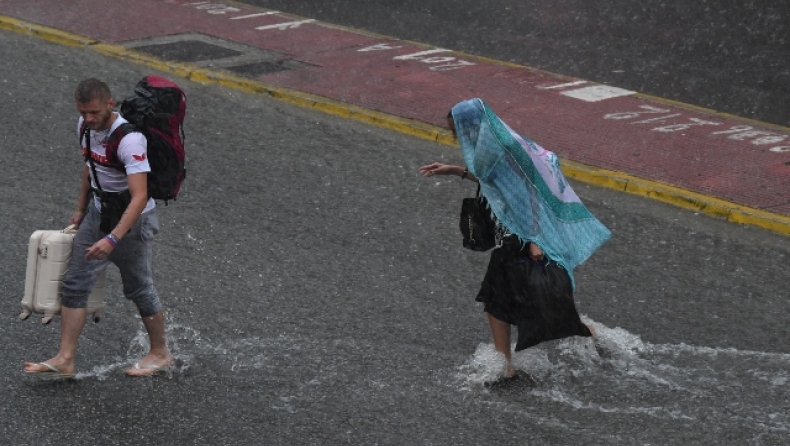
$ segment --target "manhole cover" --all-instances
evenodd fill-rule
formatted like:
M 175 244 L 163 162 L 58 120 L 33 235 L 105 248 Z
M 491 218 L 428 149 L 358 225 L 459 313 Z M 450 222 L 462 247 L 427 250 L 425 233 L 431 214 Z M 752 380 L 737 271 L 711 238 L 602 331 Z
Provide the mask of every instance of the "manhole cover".
M 182 62 L 194 62 L 208 60 L 227 58 L 241 55 L 242 52 L 196 40 L 184 40 L 175 42 L 134 47 L 135 50 L 147 53 L 164 59 Z

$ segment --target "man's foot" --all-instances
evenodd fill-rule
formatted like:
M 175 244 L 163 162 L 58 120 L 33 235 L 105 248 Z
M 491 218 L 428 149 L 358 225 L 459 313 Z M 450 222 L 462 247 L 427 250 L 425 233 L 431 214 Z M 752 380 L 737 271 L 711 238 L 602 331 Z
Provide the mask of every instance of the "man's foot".
M 59 360 L 57 358 L 53 358 L 47 361 L 39 363 L 25 362 L 24 367 L 25 373 L 32 374 L 43 376 L 69 378 L 74 376 L 74 364 Z
M 125 371 L 126 375 L 134 377 L 147 376 L 151 376 L 161 372 L 166 372 L 174 365 L 174 361 L 171 355 L 163 356 L 149 354 L 136 363 L 130 368 Z

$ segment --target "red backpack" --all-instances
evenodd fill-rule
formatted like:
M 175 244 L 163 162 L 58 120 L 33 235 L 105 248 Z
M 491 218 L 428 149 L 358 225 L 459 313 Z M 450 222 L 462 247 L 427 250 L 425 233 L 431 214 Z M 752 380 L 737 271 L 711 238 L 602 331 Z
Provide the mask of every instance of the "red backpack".
M 148 193 L 151 198 L 164 201 L 175 200 L 186 174 L 183 122 L 186 110 L 186 95 L 180 87 L 168 79 L 150 74 L 136 84 L 133 95 L 123 100 L 120 105 L 120 113 L 128 122 L 117 127 L 106 141 L 106 166 L 125 171 L 125 166 L 117 159 L 117 152 L 121 139 L 128 134 L 135 131 L 143 133 L 147 140 L 147 156 L 151 171 L 148 175 Z M 85 133 L 87 127 L 83 124 L 81 135 Z

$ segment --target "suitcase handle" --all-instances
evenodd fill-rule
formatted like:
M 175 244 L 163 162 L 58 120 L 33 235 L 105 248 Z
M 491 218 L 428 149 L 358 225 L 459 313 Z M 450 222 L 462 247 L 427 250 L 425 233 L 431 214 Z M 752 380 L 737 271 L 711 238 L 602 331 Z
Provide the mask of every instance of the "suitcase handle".
M 75 229 L 75 225 L 72 224 L 68 226 L 61 231 L 63 233 L 73 233 L 78 231 Z

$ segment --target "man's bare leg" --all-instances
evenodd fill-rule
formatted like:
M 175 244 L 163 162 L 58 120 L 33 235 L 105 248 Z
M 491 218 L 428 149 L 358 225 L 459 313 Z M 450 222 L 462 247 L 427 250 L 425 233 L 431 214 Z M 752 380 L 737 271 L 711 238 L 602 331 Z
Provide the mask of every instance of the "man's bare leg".
M 62 307 L 61 312 L 61 340 L 59 352 L 56 356 L 44 362 L 56 368 L 62 373 L 73 374 L 75 369 L 75 359 L 79 337 L 84 327 L 87 317 L 87 308 L 72 308 Z M 39 363 L 25 362 L 25 371 L 33 373 L 36 372 L 49 372 L 49 369 Z
M 132 367 L 126 370 L 126 374 L 130 376 L 145 376 L 150 375 L 165 367 L 169 366 L 173 363 L 173 359 L 167 347 L 165 334 L 164 311 L 160 311 L 152 316 L 142 318 L 144 326 L 149 336 L 150 348 L 150 352 Z
M 512 366 L 511 359 L 511 325 L 496 318 L 489 314 L 487 314 L 489 323 L 493 338 L 495 349 L 504 355 L 507 363 L 504 375 L 506 377 L 510 377 L 516 374 Z

